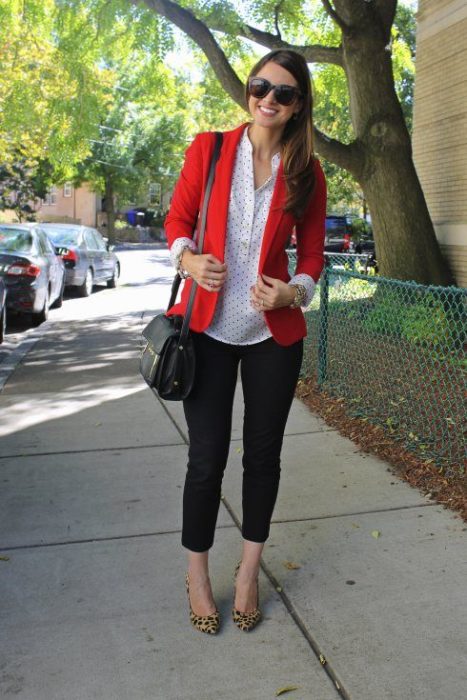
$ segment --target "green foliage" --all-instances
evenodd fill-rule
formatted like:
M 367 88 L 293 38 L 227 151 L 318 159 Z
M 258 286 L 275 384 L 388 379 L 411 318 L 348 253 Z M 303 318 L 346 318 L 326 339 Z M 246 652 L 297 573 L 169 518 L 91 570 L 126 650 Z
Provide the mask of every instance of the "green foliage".
M 144 5 L 136 7 L 125 0 L 4 0 L 0 6 L 0 47 L 1 51 L 0 84 L 1 103 L 0 116 L 0 160 L 10 164 L 18 153 L 30 160 L 48 160 L 54 167 L 57 180 L 72 179 L 77 164 L 90 153 L 91 139 L 99 139 L 99 126 L 112 108 L 120 84 L 130 71 L 141 100 L 157 90 L 164 94 L 159 70 L 161 59 L 172 45 L 172 26 Z
M 352 240 L 357 243 L 363 240 L 367 240 L 372 230 L 370 224 L 362 218 L 356 218 L 351 221 Z
M 376 334 L 398 336 L 415 345 L 423 345 L 441 350 L 446 345 L 453 342 L 460 334 L 459 324 L 453 320 L 439 296 L 432 293 L 422 293 L 411 299 L 407 299 L 407 289 L 385 289 L 375 301 L 375 305 L 369 312 L 363 322 L 366 329 Z
M 13 163 L 8 163 L 0 166 L 0 210 L 13 209 L 19 222 L 25 219 L 34 220 L 34 214 L 31 204 L 36 198 L 44 198 L 50 183 L 50 177 L 52 169 L 49 163 L 45 162 L 33 163 L 18 154 Z

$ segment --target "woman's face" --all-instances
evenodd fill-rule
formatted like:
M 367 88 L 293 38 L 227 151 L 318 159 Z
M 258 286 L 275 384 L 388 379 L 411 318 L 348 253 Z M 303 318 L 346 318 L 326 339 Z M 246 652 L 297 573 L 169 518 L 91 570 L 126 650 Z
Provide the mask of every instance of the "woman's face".
M 261 98 L 256 98 L 251 95 L 249 97 L 248 104 L 249 110 L 256 125 L 271 129 L 278 129 L 283 130 L 286 124 L 300 108 L 301 104 L 299 96 L 289 105 L 284 106 L 278 103 L 275 97 L 275 91 L 271 90 L 268 94 Z M 271 61 L 264 65 L 254 77 L 267 79 L 272 85 L 287 85 L 298 88 L 298 83 L 290 72 L 281 66 Z

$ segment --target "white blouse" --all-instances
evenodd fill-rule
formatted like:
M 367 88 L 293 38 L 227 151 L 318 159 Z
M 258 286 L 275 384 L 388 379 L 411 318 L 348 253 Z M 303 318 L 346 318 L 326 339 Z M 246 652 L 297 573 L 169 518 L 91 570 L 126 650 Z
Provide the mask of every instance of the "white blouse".
M 205 331 L 207 335 L 225 343 L 237 345 L 247 345 L 257 343 L 267 339 L 272 335 L 265 321 L 264 313 L 253 308 L 250 302 L 250 289 L 257 281 L 259 260 L 263 235 L 268 215 L 280 161 L 280 155 L 276 154 L 272 157 L 271 164 L 272 174 L 258 189 L 254 188 L 253 153 L 252 145 L 248 136 L 248 128 L 245 128 L 243 135 L 239 142 L 233 171 L 228 213 L 224 262 L 227 266 L 227 278 L 219 292 L 211 292 L 218 294 L 215 312 L 211 323 Z M 307 295 L 304 306 L 308 306 L 313 296 L 315 283 L 311 276 L 303 273 L 293 277 L 288 284 L 300 284 L 306 287 Z M 196 244 L 189 237 L 176 238 L 170 251 L 174 267 L 180 250 L 188 246 L 196 253 Z

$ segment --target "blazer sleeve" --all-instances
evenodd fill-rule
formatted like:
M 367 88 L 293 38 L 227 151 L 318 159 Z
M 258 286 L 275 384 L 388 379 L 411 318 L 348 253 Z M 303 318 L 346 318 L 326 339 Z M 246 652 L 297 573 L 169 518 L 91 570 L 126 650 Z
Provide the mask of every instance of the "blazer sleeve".
M 192 238 L 198 215 L 202 193 L 203 181 L 203 163 L 202 134 L 198 134 L 186 151 L 184 163 L 171 200 L 170 208 L 164 223 L 169 249 L 177 238 Z
M 325 178 L 320 162 L 316 159 L 314 164 L 315 172 L 315 187 L 304 216 L 296 226 L 297 248 L 297 264 L 295 274 L 306 274 L 312 277 L 315 282 L 319 280 L 324 264 L 325 221 L 326 217 L 326 201 L 327 195 Z

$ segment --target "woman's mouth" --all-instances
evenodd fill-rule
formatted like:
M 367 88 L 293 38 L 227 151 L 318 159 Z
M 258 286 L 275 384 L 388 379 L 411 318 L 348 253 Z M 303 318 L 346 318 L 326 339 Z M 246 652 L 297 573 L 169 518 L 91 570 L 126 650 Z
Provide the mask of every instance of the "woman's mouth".
M 277 112 L 278 111 L 261 105 L 259 105 L 258 108 L 260 112 L 266 116 L 270 117 L 275 115 Z

